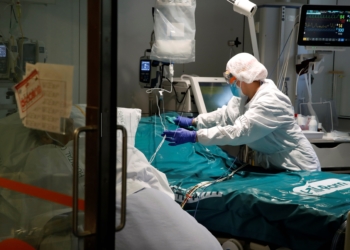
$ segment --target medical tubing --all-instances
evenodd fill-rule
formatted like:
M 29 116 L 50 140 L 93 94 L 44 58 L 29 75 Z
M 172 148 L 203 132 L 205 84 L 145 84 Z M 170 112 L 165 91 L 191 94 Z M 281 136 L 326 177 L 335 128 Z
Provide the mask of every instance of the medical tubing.
M 169 92 L 168 90 L 161 88 L 151 88 L 146 90 L 147 95 L 148 94 L 150 94 L 154 91 L 152 90 L 160 90 L 164 92 L 171 93 L 172 93 L 172 88 L 172 84 L 170 84 L 171 86 L 170 86 L 171 88 Z M 162 66 L 162 73 L 160 77 L 160 81 L 162 81 L 164 77 L 163 76 L 163 67 L 165 66 Z M 170 81 L 169 81 L 170 83 L 172 82 Z M 161 82 L 160 85 L 161 87 Z
M 284 71 L 284 75 L 282 79 L 283 83 L 281 90 L 283 91 L 284 87 L 286 81 L 285 81 L 288 69 L 289 62 L 289 58 L 291 49 L 292 40 L 290 40 L 289 45 L 289 47 L 286 59 L 286 63 Z M 294 31 L 294 27 L 293 30 L 291 31 Z
M 163 64 L 159 67 L 161 67 L 161 73 L 159 77 L 160 79 L 159 80 L 160 82 L 159 87 L 161 88 L 162 87 L 162 83 L 164 76 L 163 78 L 164 72 L 164 65 Z
M 337 244 L 340 236 L 344 231 L 346 227 L 347 223 L 347 220 L 345 220 L 335 233 L 334 237 L 333 238 L 332 243 L 331 250 L 336 250 L 337 248 Z M 345 230 L 350 230 L 348 229 L 347 229 Z
M 185 98 L 188 92 L 188 91 L 191 87 L 191 84 L 186 90 L 183 97 L 181 101 L 178 100 L 177 93 L 174 85 L 174 89 L 173 87 L 175 93 L 176 101 L 181 104 Z M 170 82 L 172 84 L 173 84 L 167 77 L 163 77 Z
M 292 42 L 291 44 L 291 41 L 293 40 L 289 40 L 288 43 L 289 47 L 288 45 L 287 55 L 286 55 L 283 63 L 282 68 L 278 82 L 279 89 L 283 92 L 284 84 L 285 81 L 284 81 L 287 71 L 288 67 L 290 50 Z M 292 32 L 293 34 L 294 29 L 293 27 Z
M 57 140 L 53 138 L 49 135 L 47 131 L 45 131 L 46 135 L 52 140 L 58 143 L 59 146 L 64 147 L 64 144 Z
M 234 165 L 237 159 L 237 157 L 235 157 L 235 158 L 228 170 L 223 175 L 214 181 L 216 182 L 212 183 L 214 184 L 219 181 L 216 181 L 221 179 L 219 178 L 222 178 L 227 172 L 231 170 L 231 169 Z M 201 195 L 199 193 L 198 197 L 198 201 L 196 205 L 195 211 L 193 216 L 195 219 L 196 215 L 198 209 L 199 203 L 201 199 Z M 202 193 L 205 193 L 206 188 L 209 186 L 209 185 L 205 187 L 204 188 Z
M 156 95 L 158 112 L 160 119 L 160 121 L 162 125 L 164 130 L 166 130 L 166 128 L 163 122 L 163 120 L 161 116 L 160 109 L 158 101 L 158 97 Z M 164 100 L 163 102 L 163 114 L 164 112 Z
M 181 207 L 183 208 L 187 202 L 189 198 L 193 197 L 191 195 L 198 189 L 202 187 L 208 187 L 209 185 L 224 181 L 224 180 L 229 179 L 238 171 L 243 168 L 247 166 L 249 164 L 245 164 L 240 167 L 234 170 L 228 175 L 224 177 L 216 179 L 217 180 L 211 181 L 206 181 L 199 183 L 190 189 L 190 191 L 186 193 L 184 201 L 181 203 Z M 197 210 L 198 206 L 200 199 L 199 199 L 197 205 Z M 234 163 L 237 160 L 235 158 L 235 160 Z M 233 166 L 234 162 L 233 164 L 230 168 Z M 200 196 L 198 197 L 200 198 Z
M 298 82 L 300 75 L 301 74 L 304 69 L 305 71 L 306 66 L 305 68 L 302 68 L 299 72 L 297 76 L 296 82 L 295 95 L 297 96 Z
M 309 63 L 309 67 L 306 80 L 306 86 L 308 91 L 309 101 L 310 102 L 312 102 L 311 84 L 311 73 L 312 67 Z
M 151 157 L 149 161 L 150 165 L 152 163 L 156 156 L 156 155 L 160 149 L 163 144 L 165 140 L 166 136 L 164 136 L 162 140 L 158 146 L 156 150 L 152 156 Z M 160 120 L 164 130 L 166 130 L 166 128 L 162 120 L 162 118 L 160 112 L 160 108 L 158 104 L 158 98 L 156 95 L 157 103 L 157 104 Z M 164 109 L 164 101 L 163 103 L 163 111 Z M 156 131 L 155 129 L 155 133 L 156 135 Z
M 165 140 L 166 136 L 164 136 L 161 142 L 158 146 L 155 152 L 152 156 L 149 161 L 150 165 L 152 163 L 156 156 L 156 155 L 160 149 L 163 144 Z M 162 120 L 161 114 L 160 113 L 160 109 L 158 103 L 158 98 L 156 95 L 157 101 L 157 105 L 159 113 L 159 115 L 161 122 L 162 125 L 164 130 L 166 130 L 166 128 Z M 167 79 L 170 83 L 170 84 L 172 88 L 172 82 Z M 163 102 L 163 114 L 164 112 L 164 100 Z M 181 115 L 182 115 L 184 107 L 184 105 L 183 104 L 182 111 Z M 186 92 L 185 97 L 187 93 L 187 92 L 190 87 L 189 87 Z M 177 125 L 177 128 L 179 128 L 179 125 Z M 155 135 L 156 133 L 156 128 L 155 130 Z M 175 92 L 175 87 L 174 90 Z M 171 93 L 170 91 L 169 93 Z
M 206 181 L 199 183 L 190 189 L 189 192 L 186 193 L 185 198 L 181 204 L 181 207 L 184 208 L 184 207 L 187 202 L 192 196 L 193 193 L 198 189 L 202 187 L 206 187 L 212 184 L 218 183 L 231 178 L 235 173 L 248 165 L 247 163 L 246 163 L 234 170 L 228 175 L 224 177 L 216 179 L 217 180 L 211 181 Z M 198 201 L 197 206 L 199 202 L 200 201 Z M 236 160 L 235 158 L 235 160 L 234 163 Z
M 158 146 L 155 152 L 152 156 L 150 160 L 149 161 L 149 162 L 151 165 L 154 159 L 155 159 L 156 155 L 160 149 L 163 144 L 165 140 L 166 136 L 164 136 L 161 142 Z
M 277 57 L 277 61 L 273 70 L 271 74 L 272 76 L 275 71 L 277 67 L 279 60 L 282 55 L 287 44 L 290 38 L 292 33 L 295 28 L 296 25 L 300 23 L 298 21 L 293 27 L 293 28 L 288 37 L 286 42 L 285 43 L 283 48 L 278 58 Z

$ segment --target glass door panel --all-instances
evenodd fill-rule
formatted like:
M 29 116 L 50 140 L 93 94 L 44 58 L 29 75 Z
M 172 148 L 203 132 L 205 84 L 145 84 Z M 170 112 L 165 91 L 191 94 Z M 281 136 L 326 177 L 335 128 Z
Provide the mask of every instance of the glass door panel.
M 0 0 L 0 156 L 0 249 L 5 249 L 9 245 L 18 249 L 77 249 L 83 247 L 84 240 L 76 238 L 72 232 L 73 181 L 74 129 L 87 125 L 85 121 L 98 122 L 86 118 L 87 112 L 87 94 L 88 90 L 87 75 L 87 62 L 88 0 L 24 0 L 20 1 Z M 69 117 L 66 120 L 64 133 L 58 133 L 26 127 L 19 116 L 18 109 L 13 87 L 24 79 L 26 73 L 26 63 L 34 64 L 39 63 L 75 66 L 72 79 L 71 98 L 72 103 Z M 85 183 L 86 169 L 85 164 L 87 132 L 79 134 L 78 173 L 78 197 L 77 227 L 78 231 L 84 232 L 85 216 Z M 93 150 L 98 151 L 98 143 Z

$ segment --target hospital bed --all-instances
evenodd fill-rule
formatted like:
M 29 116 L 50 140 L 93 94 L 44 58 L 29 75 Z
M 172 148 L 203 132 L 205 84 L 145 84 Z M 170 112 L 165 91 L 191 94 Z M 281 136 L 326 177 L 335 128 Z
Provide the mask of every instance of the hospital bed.
M 14 238 L 26 242 L 36 249 L 45 250 L 71 250 L 83 249 L 83 242 L 72 234 L 72 208 L 57 202 L 51 202 L 33 195 L 27 195 L 23 192 L 14 190 L 14 187 L 6 186 L 4 180 L 10 181 L 63 194 L 68 196 L 72 195 L 72 171 L 73 142 L 69 138 L 30 129 L 24 127 L 17 113 L 0 120 L 0 188 L 0 250 L 1 242 L 9 238 Z M 222 249 L 217 239 L 211 235 L 208 230 L 174 202 L 174 195 L 167 181 L 165 174 L 154 168 L 148 161 L 144 154 L 134 147 L 136 131 L 141 117 L 141 110 L 135 109 L 117 108 L 117 124 L 122 125 L 126 128 L 128 136 L 127 154 L 128 158 L 127 183 L 127 221 L 123 231 L 116 233 L 116 249 L 164 249 L 164 245 L 171 250 L 175 250 L 184 245 L 191 246 L 191 249 L 198 249 L 218 250 Z M 85 126 L 85 105 L 73 105 L 70 117 L 75 128 Z M 85 172 L 84 163 L 84 150 L 80 150 L 79 157 L 79 199 L 84 199 Z M 121 170 L 121 147 L 117 146 L 117 170 Z M 78 212 L 78 230 L 83 229 L 84 213 Z M 117 171 L 116 181 L 117 185 L 117 191 L 121 189 L 121 171 Z M 116 198 L 116 221 L 120 214 L 120 200 Z M 117 145 L 121 145 L 122 134 L 117 133 Z M 84 135 L 80 140 L 80 149 L 84 149 Z M 192 238 L 194 234 L 201 239 L 199 243 Z M 177 242 L 179 238 L 183 239 L 181 243 Z M 153 230 L 145 230 L 150 226 Z M 167 230 L 162 229 L 166 224 Z
M 169 112 L 158 116 L 142 117 L 137 130 L 135 145 L 152 163 L 157 169 L 165 173 L 178 203 L 200 223 L 218 237 L 230 238 L 267 245 L 272 249 L 283 247 L 300 250 L 325 249 L 344 249 L 345 228 L 347 227 L 347 216 L 350 209 L 350 175 L 325 172 L 275 172 L 247 165 L 225 152 L 222 148 L 215 146 L 204 146 L 198 143 L 193 144 L 189 143 L 176 146 L 169 146 L 160 135 L 164 129 L 177 129 L 172 119 L 179 114 Z

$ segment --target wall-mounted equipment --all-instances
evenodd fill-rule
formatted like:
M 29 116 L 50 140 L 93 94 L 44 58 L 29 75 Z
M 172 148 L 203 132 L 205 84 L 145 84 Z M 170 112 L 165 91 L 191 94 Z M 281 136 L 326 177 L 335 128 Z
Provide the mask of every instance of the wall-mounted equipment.
M 300 23 L 298 37 L 298 45 L 303 46 L 308 50 L 321 51 L 319 50 L 328 51 L 341 51 L 350 46 L 350 6 L 330 5 L 303 5 L 301 9 L 300 18 Z
M 36 62 L 41 62 L 45 63 L 47 58 L 46 49 L 44 43 L 40 41 L 23 37 L 24 38 L 19 38 L 17 42 L 18 43 L 19 53 L 19 57 L 18 66 L 23 76 L 25 73 L 25 66 L 27 62 L 33 64 L 38 63 Z
M 147 49 L 144 54 L 145 55 L 140 58 L 139 71 L 139 83 L 142 88 L 153 88 L 157 86 L 159 82 L 160 73 L 162 73 L 158 70 L 159 68 L 159 61 L 153 60 L 150 59 L 149 53 L 151 53 L 151 49 Z

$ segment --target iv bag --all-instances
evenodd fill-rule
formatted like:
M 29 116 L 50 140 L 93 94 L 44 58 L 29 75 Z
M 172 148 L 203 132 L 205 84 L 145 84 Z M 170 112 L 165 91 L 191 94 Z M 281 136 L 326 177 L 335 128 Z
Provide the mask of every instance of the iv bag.
M 195 16 L 196 0 L 156 0 L 156 5 L 154 11 L 154 25 L 155 41 L 152 47 L 150 58 L 153 60 L 170 63 L 187 63 L 195 61 Z

